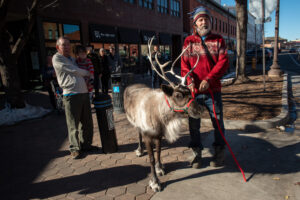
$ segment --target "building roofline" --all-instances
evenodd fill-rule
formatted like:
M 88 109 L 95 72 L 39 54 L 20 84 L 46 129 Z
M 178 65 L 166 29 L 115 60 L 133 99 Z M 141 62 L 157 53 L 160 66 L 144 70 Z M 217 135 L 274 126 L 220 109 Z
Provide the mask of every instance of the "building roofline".
M 216 7 L 222 11 L 226 13 L 235 19 L 236 19 L 236 16 L 230 12 L 229 13 L 229 9 L 225 9 L 224 6 L 223 6 L 218 3 L 214 1 L 206 1 L 208 0 L 204 1 L 210 4 L 211 4 Z

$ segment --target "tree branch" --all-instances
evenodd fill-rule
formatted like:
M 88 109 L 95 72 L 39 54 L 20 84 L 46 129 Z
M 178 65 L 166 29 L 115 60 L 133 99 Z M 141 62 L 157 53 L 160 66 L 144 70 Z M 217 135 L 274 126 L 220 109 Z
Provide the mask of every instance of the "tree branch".
M 8 8 L 9 1 L 7 0 L 0 0 L 0 30 L 3 30 L 4 24 L 5 26 L 6 19 Z
M 47 4 L 42 6 L 42 4 L 39 9 L 43 10 L 50 7 L 57 7 L 58 5 L 58 1 L 60 0 L 55 0 Z
M 25 32 L 22 32 L 15 44 L 12 50 L 12 54 L 13 54 L 15 60 L 18 60 L 18 58 L 20 55 L 29 38 L 35 22 L 35 17 L 37 13 L 37 8 L 40 2 L 40 0 L 33 0 L 33 2 L 30 9 L 28 11 L 28 23 L 24 31 Z
M 30 35 L 34 26 L 37 13 L 40 6 L 42 0 L 33 0 L 33 2 L 29 10 L 28 11 L 28 23 L 26 27 L 19 37 L 14 46 L 12 49 L 12 55 L 13 55 L 15 60 L 18 60 L 18 58 L 20 55 L 23 49 L 30 37 Z M 46 7 L 55 6 L 58 1 L 59 0 L 55 0 L 51 2 L 53 3 L 49 3 Z

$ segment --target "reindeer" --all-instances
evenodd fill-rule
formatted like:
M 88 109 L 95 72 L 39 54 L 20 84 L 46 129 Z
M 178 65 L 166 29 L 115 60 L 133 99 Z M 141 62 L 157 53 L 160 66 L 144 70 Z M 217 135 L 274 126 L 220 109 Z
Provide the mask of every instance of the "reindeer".
M 180 132 L 180 128 L 184 121 L 190 116 L 194 118 L 200 118 L 203 109 L 197 104 L 186 83 L 187 78 L 197 65 L 199 58 L 199 54 L 196 63 L 190 71 L 184 78 L 174 73 L 174 66 L 177 61 L 189 47 L 185 48 L 173 63 L 170 70 L 164 73 L 164 68 L 169 65 L 171 61 L 161 64 L 158 59 L 156 53 L 155 60 L 160 68 L 160 72 L 156 68 L 153 63 L 151 56 L 151 46 L 154 38 L 150 39 L 148 42 L 148 52 L 147 56 L 154 71 L 156 71 L 159 76 L 169 83 L 169 85 L 162 84 L 161 89 L 152 89 L 143 84 L 135 84 L 126 88 L 124 92 L 124 107 L 127 118 L 131 124 L 137 128 L 139 133 L 139 143 L 140 153 L 142 151 L 141 147 L 142 137 L 143 135 L 146 148 L 150 159 L 151 169 L 151 175 L 149 185 L 153 191 L 161 191 L 161 186 L 157 176 L 163 175 L 165 174 L 163 166 L 160 158 L 162 137 L 165 137 L 167 141 L 171 143 L 178 139 Z M 166 75 L 166 73 L 170 73 L 182 82 L 177 85 L 170 81 Z M 155 145 L 157 155 L 156 158 L 156 164 L 155 161 L 152 144 L 154 143 Z

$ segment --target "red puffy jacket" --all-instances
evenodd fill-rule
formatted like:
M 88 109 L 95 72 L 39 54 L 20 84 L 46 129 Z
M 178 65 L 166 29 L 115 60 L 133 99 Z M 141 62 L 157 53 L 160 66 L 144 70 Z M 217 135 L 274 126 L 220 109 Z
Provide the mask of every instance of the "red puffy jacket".
M 187 47 L 190 43 L 191 44 L 189 48 L 183 55 L 181 58 L 181 77 L 185 76 L 196 63 L 197 59 L 197 53 L 199 56 L 199 61 L 196 68 L 194 70 L 190 75 L 193 79 L 195 84 L 195 94 L 200 93 L 198 89 L 200 84 L 202 80 L 206 80 L 209 82 L 210 88 L 213 92 L 221 92 L 221 86 L 220 79 L 226 71 L 228 69 L 229 65 L 226 47 L 224 39 L 220 35 L 216 34 L 210 34 L 206 37 L 204 41 L 216 65 L 214 65 L 206 54 L 205 50 L 201 43 L 201 38 L 196 34 L 189 36 L 185 39 L 183 49 Z M 187 84 L 191 84 L 191 80 L 189 77 L 187 80 Z M 207 91 L 201 93 L 208 93 L 208 89 Z

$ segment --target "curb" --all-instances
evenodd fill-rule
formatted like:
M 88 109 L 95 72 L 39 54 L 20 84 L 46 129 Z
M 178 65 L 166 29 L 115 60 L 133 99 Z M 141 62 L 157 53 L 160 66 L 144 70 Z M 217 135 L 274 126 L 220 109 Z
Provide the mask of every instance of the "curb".
M 288 74 L 285 73 L 283 76 L 282 100 L 282 104 L 281 113 L 277 116 L 271 119 L 261 120 L 252 120 L 254 121 L 248 120 L 224 120 L 224 123 L 225 129 L 236 129 L 245 130 L 262 129 L 266 129 L 275 128 L 276 126 L 280 126 L 286 124 L 289 119 L 289 115 L 288 96 L 288 82 L 287 77 L 288 79 Z M 208 126 L 212 127 L 212 124 L 210 119 L 201 119 L 201 126 Z

